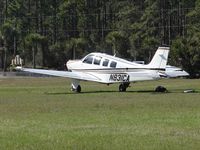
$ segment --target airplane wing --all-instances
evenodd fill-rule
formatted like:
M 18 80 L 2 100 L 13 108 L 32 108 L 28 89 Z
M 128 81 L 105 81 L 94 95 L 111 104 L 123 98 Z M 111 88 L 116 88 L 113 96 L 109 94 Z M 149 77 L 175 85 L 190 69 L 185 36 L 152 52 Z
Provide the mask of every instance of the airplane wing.
M 20 67 L 16 67 L 16 71 L 17 70 L 25 72 L 27 72 L 41 74 L 54 76 L 61 77 L 65 77 L 73 79 L 81 80 L 90 81 L 101 82 L 101 80 L 95 76 L 91 74 L 82 72 L 76 72 L 62 71 L 50 70 L 38 69 L 24 68 Z

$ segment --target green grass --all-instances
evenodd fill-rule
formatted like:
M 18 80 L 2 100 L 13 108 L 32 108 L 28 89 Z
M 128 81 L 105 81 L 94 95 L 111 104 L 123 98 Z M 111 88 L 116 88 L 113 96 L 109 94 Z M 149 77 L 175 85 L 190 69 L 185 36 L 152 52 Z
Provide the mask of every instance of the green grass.
M 118 93 L 118 84 L 108 86 L 100 84 L 87 82 L 82 82 L 82 93 L 76 94 L 70 91 L 70 81 L 62 78 L 4 78 L 0 80 L 0 150 L 28 150 L 37 149 L 41 150 L 58 149 L 72 149 L 76 150 L 105 149 L 111 150 L 132 149 L 168 150 L 169 149 L 190 150 L 200 149 L 200 80 L 193 80 L 179 79 L 142 82 L 132 84 L 126 93 Z M 153 90 L 158 85 L 166 86 L 169 91 L 168 93 L 154 93 Z M 186 89 L 195 89 L 196 93 L 182 93 Z

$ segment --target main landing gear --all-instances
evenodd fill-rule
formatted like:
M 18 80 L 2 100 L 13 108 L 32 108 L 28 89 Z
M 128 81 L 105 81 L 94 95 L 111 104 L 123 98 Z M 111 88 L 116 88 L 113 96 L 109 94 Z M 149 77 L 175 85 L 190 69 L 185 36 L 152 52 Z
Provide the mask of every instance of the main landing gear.
M 125 83 L 121 83 L 119 86 L 119 92 L 125 92 L 127 88 L 127 86 L 128 88 L 130 83 L 128 82 L 123 82 Z

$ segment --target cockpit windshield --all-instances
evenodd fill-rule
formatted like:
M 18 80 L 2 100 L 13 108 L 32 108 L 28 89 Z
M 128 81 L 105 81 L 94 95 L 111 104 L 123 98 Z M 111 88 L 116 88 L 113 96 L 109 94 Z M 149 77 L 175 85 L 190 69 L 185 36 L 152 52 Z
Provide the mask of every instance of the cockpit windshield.
M 94 55 L 90 55 L 86 57 L 83 61 L 83 63 L 92 64 L 94 57 Z

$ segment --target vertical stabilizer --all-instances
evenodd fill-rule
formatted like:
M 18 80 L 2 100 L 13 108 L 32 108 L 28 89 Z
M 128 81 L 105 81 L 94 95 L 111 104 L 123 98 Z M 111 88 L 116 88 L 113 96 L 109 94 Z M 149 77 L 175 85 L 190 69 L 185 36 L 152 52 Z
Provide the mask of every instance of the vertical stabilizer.
M 147 66 L 150 68 L 161 69 L 165 69 L 167 64 L 169 51 L 170 50 L 169 47 L 159 47 L 156 52 L 153 58 L 149 64 Z

